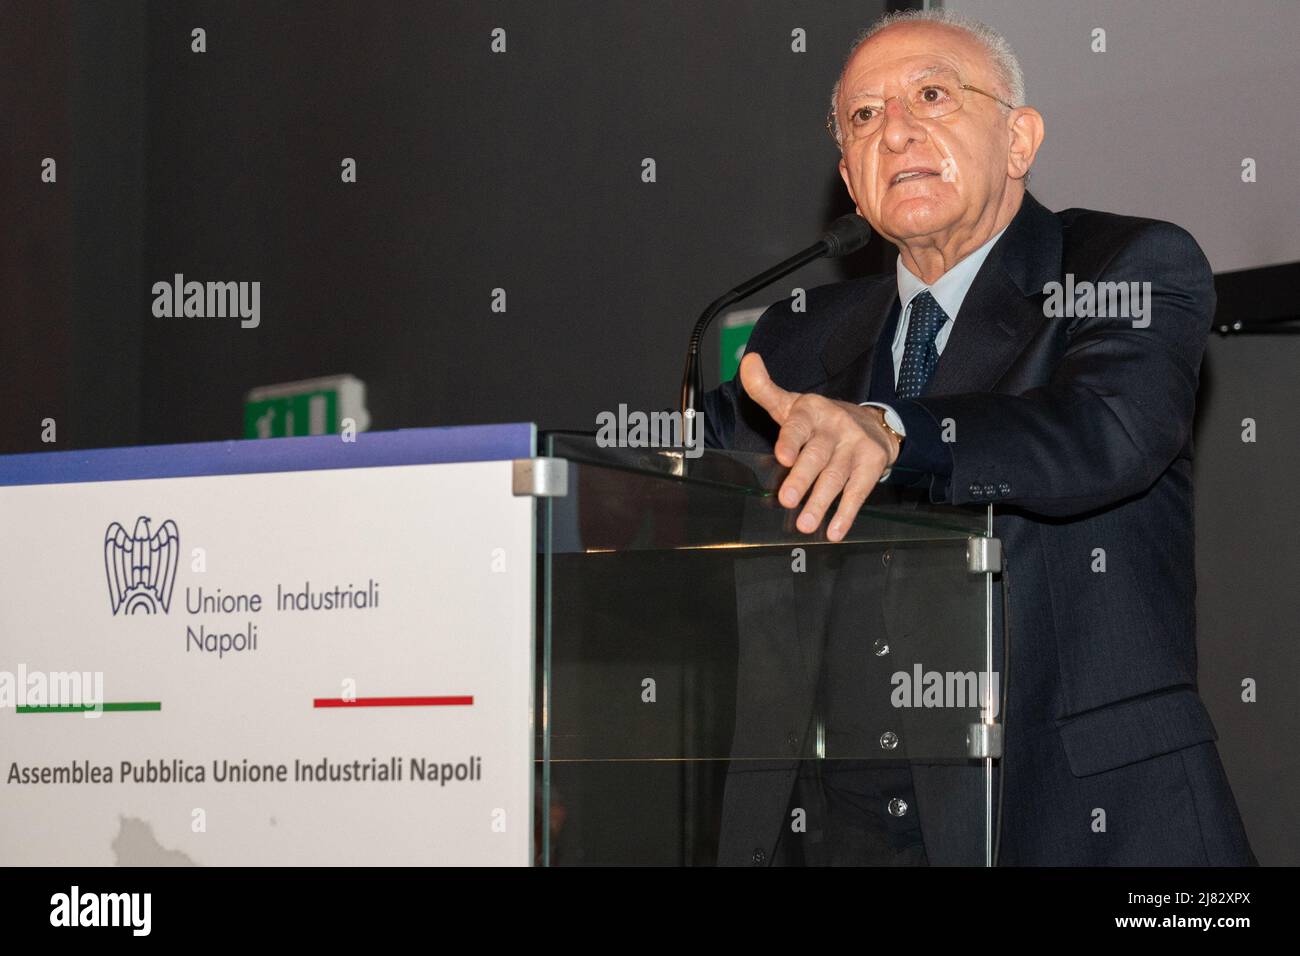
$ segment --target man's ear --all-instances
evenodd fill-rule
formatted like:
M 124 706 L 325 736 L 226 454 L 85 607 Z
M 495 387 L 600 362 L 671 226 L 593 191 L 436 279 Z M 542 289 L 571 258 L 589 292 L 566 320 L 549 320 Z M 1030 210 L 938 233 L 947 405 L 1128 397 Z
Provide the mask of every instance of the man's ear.
M 1008 153 L 1007 172 L 1012 179 L 1023 179 L 1028 173 L 1045 135 L 1044 122 L 1040 113 L 1032 107 L 1023 107 L 1013 111 L 1009 119 L 1010 140 Z

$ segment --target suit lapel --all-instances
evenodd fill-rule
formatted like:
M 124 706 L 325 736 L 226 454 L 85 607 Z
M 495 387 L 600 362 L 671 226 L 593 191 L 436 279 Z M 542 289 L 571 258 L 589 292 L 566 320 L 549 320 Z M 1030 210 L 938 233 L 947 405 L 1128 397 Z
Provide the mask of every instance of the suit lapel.
M 1038 297 L 1025 296 L 1000 267 L 986 263 L 969 290 L 934 373 L 921 396 L 990 391 L 1044 319 Z
M 1045 320 L 1041 306 L 1044 284 L 1059 277 L 1063 243 L 1060 222 L 1028 192 L 1006 232 L 989 255 L 968 292 L 933 377 L 924 394 L 931 395 L 991 390 Z M 891 275 L 870 284 L 840 319 L 820 355 L 827 379 L 807 389 L 833 398 L 863 402 L 870 391 L 875 348 L 897 298 L 897 284 Z
M 863 401 L 870 392 L 875 347 L 897 298 L 897 286 L 892 277 L 882 279 L 867 287 L 864 294 L 839 321 L 823 349 L 821 359 L 827 378 L 811 390 L 828 397 L 851 401 Z
M 1059 275 L 1062 244 L 1061 228 L 1057 217 L 1027 193 L 1012 223 L 986 259 L 967 294 L 933 376 L 922 396 L 992 390 L 1016 357 L 1022 351 L 1045 320 L 1042 305 L 1044 284 Z

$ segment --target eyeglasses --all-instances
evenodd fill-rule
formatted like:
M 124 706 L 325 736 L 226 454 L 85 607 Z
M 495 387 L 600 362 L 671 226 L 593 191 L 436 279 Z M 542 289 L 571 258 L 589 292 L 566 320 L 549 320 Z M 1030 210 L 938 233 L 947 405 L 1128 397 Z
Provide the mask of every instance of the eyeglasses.
M 917 119 L 934 119 L 961 110 L 964 100 L 964 91 L 971 91 L 989 97 L 1009 109 L 1016 108 L 994 94 L 970 85 L 963 84 L 955 73 L 945 71 L 926 76 L 909 83 L 900 94 L 881 100 L 859 100 L 849 113 L 847 122 L 842 128 L 838 127 L 835 108 L 829 110 L 826 123 L 828 131 L 839 146 L 871 136 L 883 126 L 888 100 L 898 98 L 904 107 Z

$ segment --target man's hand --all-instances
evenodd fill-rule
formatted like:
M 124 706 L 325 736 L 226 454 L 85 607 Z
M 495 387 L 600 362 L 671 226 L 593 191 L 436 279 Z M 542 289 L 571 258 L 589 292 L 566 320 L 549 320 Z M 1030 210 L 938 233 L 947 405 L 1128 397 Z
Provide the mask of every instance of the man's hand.
M 750 352 L 740 363 L 740 382 L 746 393 L 769 413 L 780 429 L 774 449 L 776 460 L 791 469 L 778 492 L 778 501 L 787 508 L 797 507 L 811 486 L 812 491 L 795 524 L 799 531 L 814 533 L 837 496 L 841 502 L 826 532 L 831 542 L 843 539 L 862 505 L 887 468 L 898 458 L 899 442 L 883 427 L 878 410 L 813 394 L 788 392 L 773 383 L 759 354 Z

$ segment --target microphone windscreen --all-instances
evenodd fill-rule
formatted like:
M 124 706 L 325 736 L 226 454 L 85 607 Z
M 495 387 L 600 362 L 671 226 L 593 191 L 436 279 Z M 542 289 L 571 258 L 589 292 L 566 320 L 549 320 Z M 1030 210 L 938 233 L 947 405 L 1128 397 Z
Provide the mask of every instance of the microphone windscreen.
M 864 247 L 872 236 L 872 231 L 867 221 L 855 213 L 849 213 L 835 220 L 821 239 L 827 248 L 825 255 L 831 258 L 839 257 L 853 253 Z

